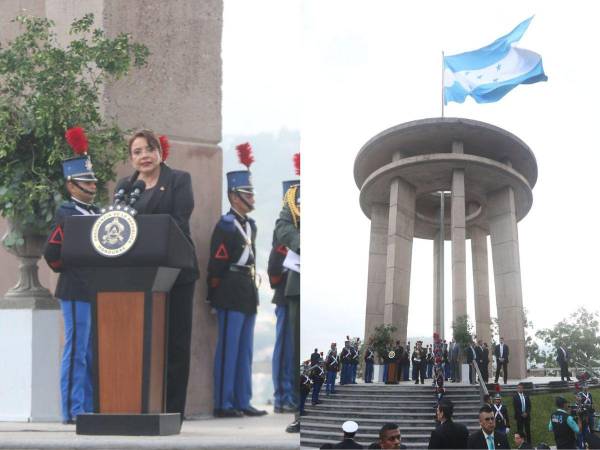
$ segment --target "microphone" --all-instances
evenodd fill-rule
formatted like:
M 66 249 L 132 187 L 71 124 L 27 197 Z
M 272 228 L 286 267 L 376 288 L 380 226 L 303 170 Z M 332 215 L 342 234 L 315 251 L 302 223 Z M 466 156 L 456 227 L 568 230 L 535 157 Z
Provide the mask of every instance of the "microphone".
M 126 197 L 131 190 L 132 186 L 131 180 L 130 182 L 129 179 L 124 179 L 116 186 L 114 195 L 113 200 L 113 206 L 115 206 L 122 202 L 126 202 Z
M 138 180 L 133 183 L 129 197 L 129 206 L 133 206 L 138 199 L 139 199 L 141 195 L 144 191 L 146 186 L 144 181 L 140 180 Z

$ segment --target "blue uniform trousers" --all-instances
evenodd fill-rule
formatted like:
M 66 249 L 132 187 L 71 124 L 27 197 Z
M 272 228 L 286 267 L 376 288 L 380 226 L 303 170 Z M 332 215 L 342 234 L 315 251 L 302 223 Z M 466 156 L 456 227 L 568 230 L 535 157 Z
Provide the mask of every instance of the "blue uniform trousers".
M 329 395 L 330 393 L 334 394 L 335 392 L 335 381 L 337 376 L 337 372 L 332 370 L 328 371 L 327 370 L 326 381 L 326 394 Z
M 404 363 L 402 367 L 402 374 L 404 382 L 409 380 L 409 377 L 410 363 Z
M 314 405 L 318 402 L 319 398 L 319 394 L 323 384 L 322 382 L 320 383 L 313 383 L 312 398 L 312 404 Z
M 427 363 L 426 370 L 426 378 L 432 378 L 433 368 L 433 364 L 429 363 Z
M 252 362 L 254 329 L 256 314 L 247 314 L 237 311 L 218 308 L 218 339 L 215 356 L 214 371 L 214 408 L 218 410 L 234 409 L 244 410 L 249 408 L 252 394 Z
M 352 364 L 351 367 L 351 382 L 352 384 L 356 384 L 356 380 L 357 374 L 358 364 Z
M 65 342 L 61 366 L 61 385 L 62 417 L 64 421 L 73 420 L 79 414 L 93 412 L 94 402 L 92 378 L 93 361 L 91 331 L 91 302 L 75 300 L 60 300 L 63 317 L 65 332 Z
M 374 365 L 373 361 L 365 361 L 365 375 L 364 377 L 365 383 L 372 383 L 373 375 Z
M 384 363 L 383 380 L 384 384 L 387 380 L 387 378 L 389 367 L 389 363 L 387 362 L 385 363 Z
M 351 378 L 352 374 L 351 369 L 352 371 L 351 364 L 349 363 L 343 363 L 342 370 L 342 374 L 340 382 L 340 384 L 350 384 L 351 382 Z
M 276 321 L 276 333 L 272 361 L 272 377 L 274 388 L 274 405 L 276 409 L 285 406 L 294 407 L 297 403 L 295 392 L 292 388 L 292 384 L 294 375 L 292 330 L 288 322 L 288 305 L 277 305 L 275 309 Z

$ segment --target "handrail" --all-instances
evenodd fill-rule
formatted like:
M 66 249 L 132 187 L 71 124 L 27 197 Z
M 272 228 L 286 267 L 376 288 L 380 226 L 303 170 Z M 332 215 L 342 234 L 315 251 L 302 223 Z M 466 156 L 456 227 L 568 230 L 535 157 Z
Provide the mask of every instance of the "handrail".
M 477 377 L 481 391 L 480 393 L 481 403 L 483 403 L 483 398 L 485 395 L 489 395 L 489 392 L 481 374 L 477 361 L 474 360 L 472 363 L 475 369 Z
M 600 374 L 597 372 L 591 367 L 575 362 L 571 363 L 573 364 L 577 367 L 582 368 L 596 376 L 600 378 Z

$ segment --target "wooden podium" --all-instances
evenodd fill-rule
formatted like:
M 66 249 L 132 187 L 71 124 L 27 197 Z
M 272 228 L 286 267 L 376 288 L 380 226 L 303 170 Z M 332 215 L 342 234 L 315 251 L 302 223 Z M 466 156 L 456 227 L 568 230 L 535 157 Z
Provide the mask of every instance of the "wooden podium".
M 181 419 L 179 414 L 167 414 L 165 410 L 168 321 L 168 294 L 181 269 L 193 267 L 194 252 L 192 246 L 169 215 L 142 215 L 137 217 L 138 237 L 132 248 L 122 256 L 110 258 L 97 254 L 91 243 L 91 231 L 97 216 L 74 216 L 66 219 L 62 254 L 65 267 L 85 268 L 87 280 L 96 294 L 92 306 L 92 324 L 94 344 L 94 414 L 77 415 L 76 433 L 98 435 L 169 435 L 180 433 Z
M 388 364 L 387 377 L 385 381 L 386 384 L 398 384 L 397 376 L 398 372 L 398 364 L 396 360 L 390 360 Z

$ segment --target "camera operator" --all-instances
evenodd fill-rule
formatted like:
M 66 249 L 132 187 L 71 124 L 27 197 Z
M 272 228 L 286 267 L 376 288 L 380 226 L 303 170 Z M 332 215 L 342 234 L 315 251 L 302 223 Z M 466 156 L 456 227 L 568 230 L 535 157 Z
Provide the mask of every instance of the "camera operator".
M 563 397 L 557 397 L 555 402 L 556 404 L 557 410 L 552 413 L 548 426 L 548 430 L 554 433 L 555 441 L 558 449 L 576 449 L 576 435 L 580 434 L 581 426 L 581 418 L 576 419 L 570 414 L 565 411 L 565 409 L 567 402 Z

